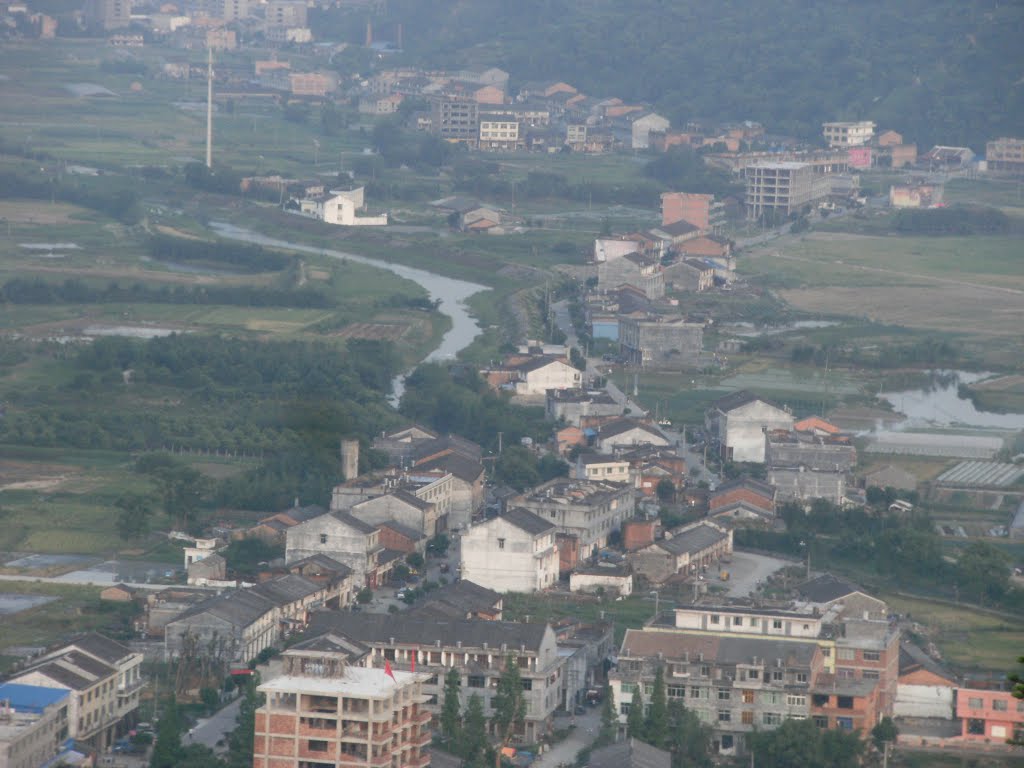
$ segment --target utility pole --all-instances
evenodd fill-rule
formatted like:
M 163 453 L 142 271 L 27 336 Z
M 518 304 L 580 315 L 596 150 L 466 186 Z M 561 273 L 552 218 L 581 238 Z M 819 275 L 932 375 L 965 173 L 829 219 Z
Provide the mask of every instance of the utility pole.
M 887 768 L 890 748 L 892 744 L 888 741 L 883 743 L 883 768 Z
M 206 152 L 206 165 L 208 169 L 212 169 L 212 106 L 213 84 L 212 53 L 212 47 L 208 46 L 207 101 Z
M 503 443 L 503 432 L 498 431 L 498 453 L 499 457 L 502 453 Z

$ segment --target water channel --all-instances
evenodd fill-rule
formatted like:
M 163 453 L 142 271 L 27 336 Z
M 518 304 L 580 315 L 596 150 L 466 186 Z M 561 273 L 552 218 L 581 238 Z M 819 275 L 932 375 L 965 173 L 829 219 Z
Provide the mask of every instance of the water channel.
M 1001 413 L 979 410 L 972 400 L 960 396 L 959 387 L 993 377 L 992 373 L 930 370 L 930 382 L 923 387 L 901 391 L 880 393 L 879 397 L 889 402 L 898 411 L 908 417 L 904 427 L 927 426 L 964 426 L 984 428 L 1002 429 L 1007 431 L 1024 429 L 1024 413 Z
M 425 358 L 423 362 L 454 359 L 457 353 L 469 345 L 483 330 L 470 314 L 466 301 L 471 296 L 490 287 L 444 276 L 421 269 L 345 252 L 295 243 L 270 237 L 225 222 L 211 222 L 211 228 L 221 237 L 265 246 L 321 255 L 342 260 L 347 260 L 387 270 L 400 277 L 414 281 L 423 287 L 433 300 L 439 300 L 439 311 L 451 319 L 452 325 L 442 339 L 440 345 Z M 396 407 L 404 390 L 404 380 L 411 370 L 402 373 L 393 380 L 389 401 Z

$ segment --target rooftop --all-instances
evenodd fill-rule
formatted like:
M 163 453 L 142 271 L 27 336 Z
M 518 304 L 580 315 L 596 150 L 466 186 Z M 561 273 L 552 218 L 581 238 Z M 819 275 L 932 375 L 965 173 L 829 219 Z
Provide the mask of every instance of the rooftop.
M 660 653 L 665 659 L 698 661 L 702 652 L 704 660 L 724 664 L 753 664 L 755 658 L 766 664 L 772 664 L 779 660 L 787 667 L 809 667 L 815 655 L 819 650 L 817 643 L 759 637 L 740 637 L 690 633 L 678 631 L 647 631 L 628 628 L 622 643 L 621 657 L 656 657 Z
M 633 738 L 628 738 L 624 740 L 593 751 L 587 764 L 588 768 L 670 768 L 672 762 L 670 753 Z
M 282 675 L 258 687 L 259 692 L 298 692 L 334 696 L 356 696 L 375 699 L 386 699 L 397 689 L 415 681 L 425 681 L 428 676 L 399 670 L 393 670 L 394 680 L 382 669 L 349 666 L 346 670 L 343 678 L 323 678 Z
M 6 682 L 8 683 L 0 683 L 0 700 L 6 703 L 17 712 L 26 712 L 36 714 L 42 713 L 49 706 L 66 698 L 69 693 L 69 689 L 48 687 Z
M 694 554 L 710 547 L 727 538 L 728 534 L 724 531 L 708 523 L 702 522 L 694 527 L 684 530 L 668 538 L 655 542 L 656 546 L 674 554 Z
M 847 581 L 829 574 L 824 574 L 797 586 L 797 592 L 806 600 L 817 603 L 829 603 L 855 593 L 864 591 Z
M 550 522 L 530 511 L 520 507 L 512 507 L 498 517 L 532 535 L 538 535 L 553 530 L 556 526 Z
M 561 504 L 589 504 L 600 503 L 605 500 L 622 494 L 624 489 L 621 485 L 589 480 L 571 480 L 563 478 L 557 478 L 541 485 L 518 497 L 517 501 L 523 502 Z

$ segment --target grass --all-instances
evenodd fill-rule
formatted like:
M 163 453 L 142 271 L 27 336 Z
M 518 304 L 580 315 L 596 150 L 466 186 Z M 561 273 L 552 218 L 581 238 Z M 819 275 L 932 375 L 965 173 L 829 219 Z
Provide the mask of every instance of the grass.
M 893 611 L 908 615 L 925 628 L 928 635 L 941 651 L 946 662 L 963 671 L 1006 671 L 1012 668 L 1024 645 L 1024 631 L 1018 620 L 993 615 L 976 610 L 967 605 L 951 605 L 918 598 L 910 598 L 882 592 L 878 596 L 887 602 Z

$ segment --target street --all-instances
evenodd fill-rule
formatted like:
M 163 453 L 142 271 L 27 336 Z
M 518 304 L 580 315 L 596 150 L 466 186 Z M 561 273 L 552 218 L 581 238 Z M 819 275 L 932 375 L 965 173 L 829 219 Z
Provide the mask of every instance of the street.
M 567 715 L 557 717 L 554 724 L 556 730 L 564 729 L 574 724 L 574 728 L 566 739 L 554 745 L 548 752 L 538 756 L 533 765 L 543 768 L 556 768 L 564 763 L 570 765 L 575 763 L 577 753 L 582 749 L 592 744 L 597 737 L 600 726 L 600 718 L 601 706 L 596 707 L 587 707 L 586 713 L 582 715 Z
M 237 718 L 242 700 L 240 696 L 210 717 L 198 720 L 196 724 L 183 738 L 183 744 L 197 743 L 204 745 L 221 754 L 227 750 L 226 734 L 235 729 Z

